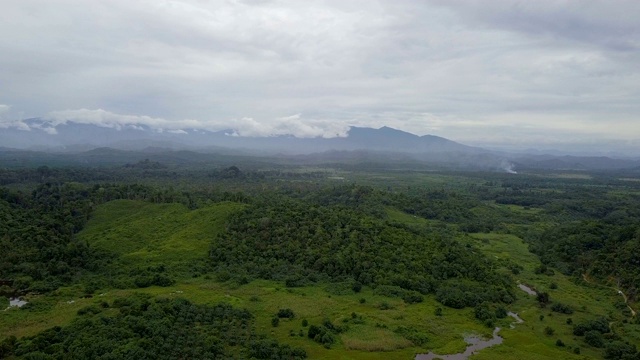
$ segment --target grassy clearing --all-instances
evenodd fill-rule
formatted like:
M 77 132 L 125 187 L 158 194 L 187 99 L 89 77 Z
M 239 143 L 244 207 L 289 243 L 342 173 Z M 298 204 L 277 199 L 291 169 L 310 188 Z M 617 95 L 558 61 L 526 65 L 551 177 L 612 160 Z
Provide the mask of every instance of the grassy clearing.
M 144 202 L 127 200 L 117 200 L 105 204 L 99 207 L 85 229 L 78 234 L 79 239 L 87 241 L 90 245 L 108 250 L 120 255 L 124 262 L 138 265 L 162 263 L 166 264 L 185 263 L 191 260 L 205 258 L 212 240 L 223 228 L 224 222 L 229 214 L 242 208 L 240 204 L 226 202 L 191 211 L 181 204 L 153 204 Z
M 446 226 L 446 223 L 442 222 L 438 220 L 432 220 L 423 218 L 423 217 L 411 215 L 392 207 L 388 207 L 385 209 L 389 220 L 403 223 L 412 226 L 417 227 L 421 227 Z

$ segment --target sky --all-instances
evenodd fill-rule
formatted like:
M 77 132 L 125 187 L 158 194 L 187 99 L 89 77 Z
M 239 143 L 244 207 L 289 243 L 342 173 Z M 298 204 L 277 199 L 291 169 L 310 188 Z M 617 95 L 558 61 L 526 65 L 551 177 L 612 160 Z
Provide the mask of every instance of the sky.
M 325 0 L 288 1 L 254 0 L 219 1 L 163 0 L 3 0 L 0 15 L 0 129 L 11 127 L 31 130 L 22 120 L 39 116 L 57 124 L 71 121 L 118 128 L 133 123 L 170 131 L 190 128 L 212 130 L 234 129 L 239 136 L 270 136 L 290 134 L 300 137 L 345 137 L 350 126 L 380 127 L 388 126 L 421 135 L 432 134 L 473 145 L 527 147 L 551 147 L 563 144 L 593 145 L 622 144 L 640 146 L 640 1 L 486 0 Z

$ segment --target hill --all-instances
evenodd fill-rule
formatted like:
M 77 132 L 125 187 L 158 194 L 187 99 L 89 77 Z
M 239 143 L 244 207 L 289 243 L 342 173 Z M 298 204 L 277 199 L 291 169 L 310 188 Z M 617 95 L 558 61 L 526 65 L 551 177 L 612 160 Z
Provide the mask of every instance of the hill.
M 92 246 L 118 254 L 120 259 L 126 264 L 141 266 L 161 264 L 182 267 L 195 260 L 206 258 L 211 241 L 224 229 L 224 223 L 230 214 L 241 209 L 242 205 L 229 202 L 219 203 L 191 211 L 184 205 L 175 203 L 165 204 L 154 204 L 146 202 L 129 200 L 115 200 L 99 206 L 85 228 L 77 235 L 80 240 L 85 241 Z

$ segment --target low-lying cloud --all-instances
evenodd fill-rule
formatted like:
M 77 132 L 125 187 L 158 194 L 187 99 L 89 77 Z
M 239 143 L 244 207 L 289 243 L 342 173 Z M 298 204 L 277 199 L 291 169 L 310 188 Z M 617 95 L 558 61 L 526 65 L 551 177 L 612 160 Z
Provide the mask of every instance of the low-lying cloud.
M 13 119 L 10 115 L 11 106 L 4 104 L 0 104 L 0 129 L 15 128 L 20 130 L 27 131 L 31 130 L 29 126 L 24 123 L 20 120 Z
M 55 135 L 57 126 L 69 123 L 87 124 L 119 130 L 126 128 L 139 129 L 143 126 L 159 132 L 166 131 L 177 134 L 187 134 L 186 130 L 229 131 L 229 135 L 249 137 L 266 137 L 288 135 L 303 138 L 324 137 L 322 138 L 345 137 L 350 126 L 334 121 L 318 119 L 306 119 L 300 114 L 276 118 L 269 121 L 261 121 L 248 117 L 223 121 L 204 121 L 192 119 L 171 120 L 143 115 L 133 115 L 119 114 L 101 109 L 78 109 L 76 110 L 53 111 L 43 118 L 47 122 L 43 124 L 31 124 L 31 126 Z

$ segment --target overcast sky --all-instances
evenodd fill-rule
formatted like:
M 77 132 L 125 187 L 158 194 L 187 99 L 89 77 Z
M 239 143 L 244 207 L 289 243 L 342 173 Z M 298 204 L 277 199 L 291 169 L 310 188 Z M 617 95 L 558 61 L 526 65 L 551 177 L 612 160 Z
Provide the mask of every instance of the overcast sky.
M 3 0 L 0 12 L 0 127 L 25 127 L 18 120 L 31 117 L 45 117 L 57 123 L 70 120 L 107 126 L 138 123 L 168 130 L 191 128 L 215 130 L 233 128 L 245 136 L 289 134 L 308 137 L 344 135 L 349 126 L 390 126 L 422 135 L 433 134 L 470 144 L 514 144 L 526 146 L 617 141 L 640 144 L 640 1 L 586 1 L 387 0 L 286 1 L 252 0 L 237 1 L 91 0 Z

